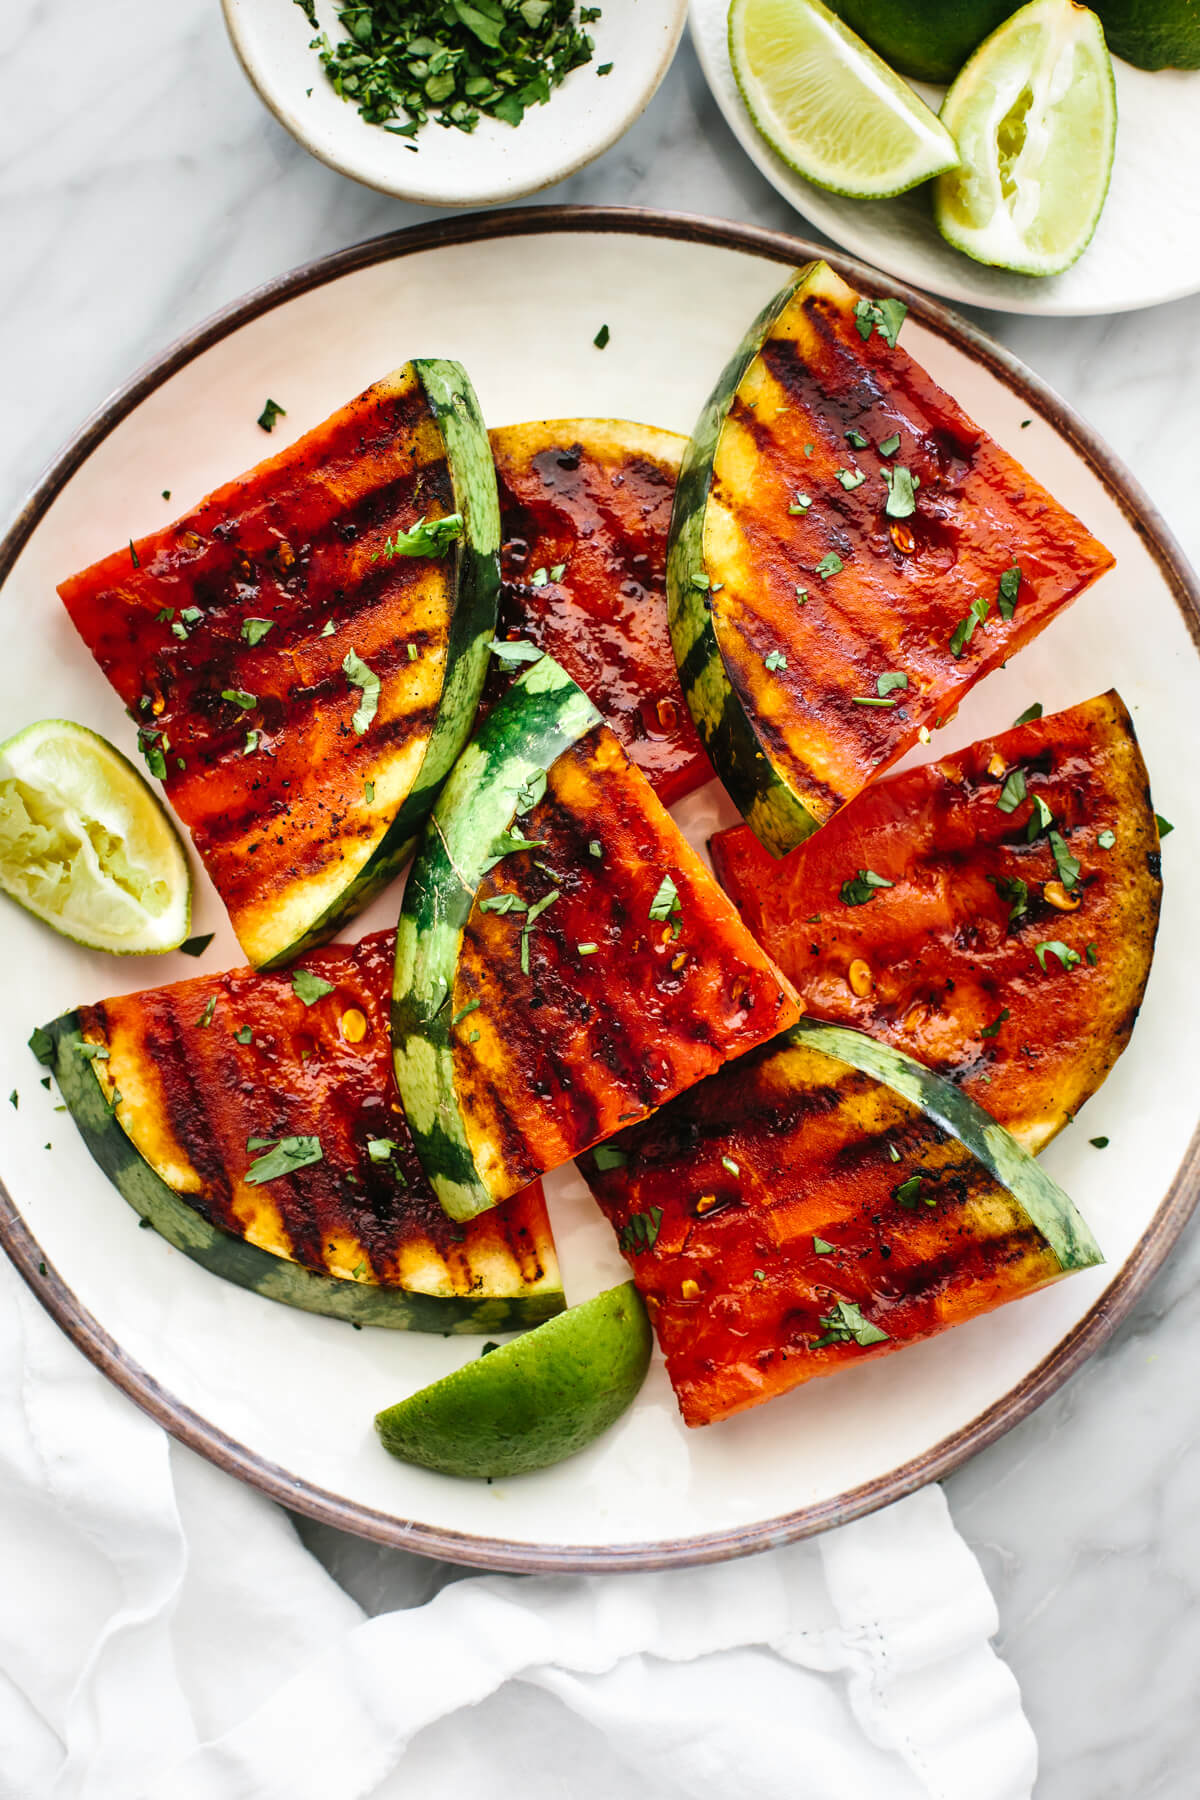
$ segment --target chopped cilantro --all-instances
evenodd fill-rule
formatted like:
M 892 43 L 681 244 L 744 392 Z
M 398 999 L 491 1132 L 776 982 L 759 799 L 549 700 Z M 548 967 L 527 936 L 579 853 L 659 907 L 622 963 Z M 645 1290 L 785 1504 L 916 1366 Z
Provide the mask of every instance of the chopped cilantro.
M 273 430 L 277 417 L 286 416 L 286 411 L 269 397 L 256 422 L 263 431 L 269 433 Z
M 1096 841 L 1099 847 L 1106 850 L 1110 849 L 1115 845 L 1116 839 L 1115 833 L 1110 829 L 1106 828 L 1098 833 Z
M 877 692 L 880 697 L 885 696 L 892 691 L 898 689 L 908 690 L 909 680 L 907 673 L 902 671 L 886 671 L 877 678 Z
M 254 1161 L 245 1172 L 244 1180 L 251 1185 L 261 1185 L 323 1160 L 323 1150 L 318 1136 L 283 1137 L 269 1150 Z
M 669 874 L 663 877 L 650 905 L 648 917 L 655 921 L 665 921 L 680 913 L 682 909 L 676 885 Z
M 739 1164 L 731 1157 L 723 1155 L 720 1160 L 723 1167 L 727 1172 L 736 1177 L 739 1177 L 741 1172 Z
M 804 493 L 796 492 L 788 509 L 790 515 L 801 515 L 806 514 L 813 504 L 811 497 Z
M 291 976 L 293 991 L 306 1007 L 310 1007 L 326 995 L 333 991 L 334 984 L 306 969 L 296 969 Z
M 1010 903 L 1009 922 L 1011 926 L 1028 911 L 1028 887 L 1024 880 L 1018 877 L 998 876 L 988 877 L 1001 900 Z
M 889 493 L 884 511 L 888 517 L 899 519 L 907 518 L 916 512 L 915 490 L 920 481 L 905 465 L 897 464 L 883 469 L 882 474 Z
M 808 600 L 808 589 L 798 585 L 795 588 L 795 595 L 798 605 L 804 606 Z
M 607 347 L 611 339 L 611 333 L 608 325 L 605 323 L 600 327 L 593 340 L 594 347 L 602 350 Z
M 242 621 L 241 634 L 244 640 L 252 647 L 258 644 L 273 627 L 275 622 L 255 617 L 248 617 Z
M 243 751 L 243 757 L 258 750 L 261 738 L 261 731 L 255 728 L 247 731 Z
M 894 1192 L 894 1197 L 901 1206 L 910 1210 L 914 1210 L 920 1201 L 928 1198 L 924 1193 L 924 1176 L 919 1173 L 908 1178 L 897 1186 Z
M 530 974 L 530 938 L 533 926 L 539 917 L 560 898 L 560 890 L 554 889 L 528 908 L 525 922 L 520 933 L 520 966 L 523 974 Z
M 364 800 L 367 805 L 373 804 L 375 797 L 375 785 L 373 781 L 366 780 L 363 785 Z
M 1048 839 L 1062 885 L 1068 892 L 1074 887 L 1080 874 L 1081 866 L 1078 860 L 1073 857 L 1060 833 L 1052 830 Z
M 816 566 L 815 572 L 822 581 L 827 580 L 833 575 L 842 571 L 844 567 L 843 561 L 835 551 L 829 551 Z
M 594 839 L 589 841 L 588 850 L 590 855 L 595 858 L 599 859 L 603 857 L 603 847 L 599 840 Z
M 880 455 L 890 458 L 899 449 L 901 441 L 899 433 L 890 436 L 881 442 L 878 447 Z
M 547 772 L 543 769 L 538 769 L 529 777 L 528 781 L 517 790 L 515 811 L 519 814 L 529 811 L 541 800 L 545 793 L 547 782 Z
M 605 1171 L 626 1166 L 629 1160 L 628 1153 L 614 1146 L 600 1143 L 593 1151 L 592 1155 L 595 1166 L 599 1171 Z
M 865 1318 L 858 1304 L 839 1300 L 829 1314 L 818 1318 L 825 1335 L 813 1340 L 814 1349 L 832 1343 L 853 1341 L 863 1347 L 888 1340 L 889 1334 Z
M 198 1027 L 207 1027 L 211 1023 L 215 1010 L 217 997 L 215 994 L 210 996 L 197 1022 Z
M 527 910 L 527 902 L 515 892 L 502 892 L 480 902 L 480 910 L 484 912 L 494 912 L 501 915 L 514 911 L 523 912 Z
M 820 1236 L 813 1236 L 812 1241 L 813 1252 L 818 1255 L 826 1255 L 834 1253 L 836 1247 Z
M 378 1163 L 390 1160 L 397 1148 L 395 1141 L 388 1138 L 368 1137 L 366 1141 L 368 1156 L 372 1162 Z
M 1103 1149 L 1109 1147 L 1110 1139 L 1106 1136 L 1098 1136 L 1088 1140 L 1090 1145 L 1098 1149 Z
M 990 600 L 981 596 L 973 600 L 966 616 L 955 628 L 950 641 L 951 654 L 958 660 L 972 639 L 977 625 L 985 624 L 990 610 Z
M 998 1035 L 1001 1025 L 1010 1019 L 1010 1011 L 1006 1006 L 1000 1012 L 994 1021 L 989 1025 L 981 1029 L 980 1034 L 981 1038 L 989 1039 L 994 1038 Z
M 854 448 L 861 449 L 868 447 L 869 441 L 865 435 L 856 429 L 851 428 L 844 433 L 847 442 Z
M 462 513 L 455 512 L 433 520 L 423 516 L 407 531 L 397 531 L 385 541 L 381 554 L 387 559 L 425 557 L 441 557 L 451 544 L 463 536 L 464 524 Z
M 838 468 L 835 472 L 835 477 L 846 491 L 854 491 L 866 481 L 865 473 L 859 470 L 851 470 L 844 468 Z
M 233 1034 L 236 1040 L 243 1045 L 250 1045 L 252 1042 L 252 1029 L 248 1024 L 235 1030 Z
M 323 627 L 319 635 L 324 638 L 334 635 L 338 627 L 336 619 L 330 618 Z
M 549 580 L 556 583 L 561 581 L 565 573 L 566 567 L 566 563 L 559 563 L 551 567 L 549 571 Z
M 1035 954 L 1042 971 L 1046 972 L 1046 955 L 1051 954 L 1057 957 L 1063 969 L 1069 971 L 1079 964 L 1081 960 L 1079 953 L 1057 939 L 1037 943 L 1034 947 Z
M 618 1240 L 619 1246 L 623 1251 L 635 1255 L 654 1247 L 657 1240 L 662 1218 L 662 1207 L 653 1207 L 645 1212 L 632 1214 L 619 1233 Z
M 545 847 L 547 840 L 534 840 L 524 837 L 520 832 L 513 830 L 499 834 L 493 845 L 490 866 L 508 855 L 535 848 Z
M 1039 702 L 1033 702 L 1013 721 L 1015 727 L 1040 719 L 1043 715 L 1043 705 Z
M 547 585 L 549 581 L 549 570 L 544 566 L 535 570 L 531 577 L 531 585 L 535 587 L 539 587 Z
M 1022 575 L 1019 565 L 1015 562 L 1000 575 L 998 590 L 998 609 L 1004 620 L 1011 620 L 1015 612 Z
M 1010 815 L 1027 797 L 1027 784 L 1024 770 L 1018 766 L 1009 773 L 1002 787 L 996 803 L 999 810 Z
M 191 957 L 200 957 L 206 950 L 213 940 L 215 933 L 211 932 L 207 934 L 194 936 L 184 941 L 179 947 L 180 952 Z
M 241 710 L 252 710 L 258 703 L 257 696 L 247 691 L 239 689 L 226 689 L 221 691 L 220 697 L 228 703 L 237 707 Z
M 155 728 L 142 727 L 138 729 L 137 740 L 138 748 L 144 759 L 151 775 L 159 779 L 164 779 L 166 775 L 166 763 L 162 748 L 155 740 L 161 737 L 161 732 Z
M 1032 796 L 1033 808 L 1026 830 L 1027 841 L 1031 842 L 1054 822 L 1054 814 L 1045 800 L 1039 793 Z
M 776 649 L 770 652 L 764 660 L 764 665 L 767 670 L 774 672 L 788 667 L 788 659 L 780 650 Z
M 854 307 L 854 316 L 860 337 L 865 343 L 875 330 L 889 348 L 895 349 L 898 335 L 908 310 L 906 305 L 897 299 L 889 297 L 873 301 L 865 298 L 860 299 Z
M 361 735 L 367 731 L 377 712 L 381 686 L 380 679 L 357 654 L 352 647 L 343 659 L 341 667 L 349 683 L 361 690 L 361 698 L 352 718 L 352 725 L 356 734 Z
M 840 886 L 840 898 L 845 904 L 856 906 L 864 904 L 873 898 L 877 889 L 892 888 L 895 884 L 869 869 L 860 869 L 854 878 L 848 879 Z
M 1161 814 L 1155 813 L 1155 820 L 1160 840 L 1171 833 L 1174 829 L 1173 824 L 1164 818 Z
M 132 568 L 138 570 L 141 566 L 138 554 L 132 539 L 129 539 L 129 552 Z
M 1098 963 L 1098 945 L 1093 941 L 1086 943 L 1085 949 L 1085 953 L 1087 961 L 1090 966 L 1096 966 Z

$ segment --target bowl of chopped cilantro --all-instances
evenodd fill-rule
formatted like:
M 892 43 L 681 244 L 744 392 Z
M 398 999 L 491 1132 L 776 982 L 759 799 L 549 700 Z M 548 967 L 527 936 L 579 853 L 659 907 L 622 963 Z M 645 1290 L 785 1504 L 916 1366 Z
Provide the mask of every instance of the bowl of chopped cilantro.
M 686 14 L 685 0 L 382 0 L 222 0 L 226 21 L 237 54 L 259 97 L 308 151 L 342 174 L 406 200 L 437 206 L 474 206 L 502 203 L 550 185 L 585 165 L 614 143 L 643 111 L 672 61 Z

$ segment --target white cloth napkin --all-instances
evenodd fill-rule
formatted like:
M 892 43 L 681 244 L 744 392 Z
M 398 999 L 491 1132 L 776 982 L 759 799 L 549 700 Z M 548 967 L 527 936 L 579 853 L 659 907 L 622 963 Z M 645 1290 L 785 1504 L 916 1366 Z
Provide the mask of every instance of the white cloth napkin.
M 715 1568 L 595 1577 L 444 1577 L 447 1584 L 423 1603 L 369 1619 L 302 1546 L 285 1512 L 170 1441 L 82 1358 L 0 1258 L 0 1800 L 425 1800 L 518 1800 L 846 1800 L 1029 1800 L 1037 1755 L 1013 1676 L 988 1645 L 998 1623 L 989 1589 L 935 1487 L 817 1540 Z M 429 1593 L 428 1566 L 410 1557 L 415 1589 Z

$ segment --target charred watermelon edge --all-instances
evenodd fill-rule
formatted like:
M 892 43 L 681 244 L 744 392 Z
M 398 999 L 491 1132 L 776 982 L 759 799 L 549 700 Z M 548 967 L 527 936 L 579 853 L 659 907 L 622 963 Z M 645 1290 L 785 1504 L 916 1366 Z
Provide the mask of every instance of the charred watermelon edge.
M 406 885 L 397 932 L 392 1014 L 392 1040 L 396 1077 L 410 1130 L 425 1172 L 448 1216 L 461 1222 L 497 1204 L 477 1173 L 455 1088 L 450 1002 L 463 936 L 478 886 L 492 859 L 494 842 L 514 821 L 520 789 L 603 719 L 595 706 L 554 660 L 544 655 L 526 669 L 491 712 L 456 764 L 440 795 Z
M 488 668 L 488 645 L 497 629 L 501 527 L 494 460 L 478 400 L 464 367 L 444 359 L 414 359 L 411 365 L 441 429 L 453 491 L 453 509 L 463 516 L 463 534 L 446 558 L 452 595 L 445 679 L 435 721 L 415 783 L 372 855 L 331 906 L 293 943 L 260 966 L 265 971 L 277 969 L 333 937 L 345 922 L 359 914 L 397 875 L 409 859 L 442 784 L 471 732 Z
M 78 1013 L 71 1011 L 43 1028 L 53 1047 L 44 1058 L 90 1154 L 130 1206 L 171 1245 L 210 1272 L 268 1299 L 357 1325 L 450 1334 L 478 1334 L 531 1328 L 565 1310 L 562 1290 L 550 1288 L 524 1296 L 439 1296 L 322 1275 L 251 1244 L 206 1221 L 192 1203 L 172 1189 L 142 1156 L 107 1103 L 91 1059 L 82 1053 L 84 1038 Z
M 800 291 L 826 266 L 816 261 L 803 267 L 758 315 L 716 383 L 683 454 L 670 527 L 667 562 L 668 619 L 681 685 L 703 745 L 731 798 L 762 844 L 778 857 L 811 835 L 819 823 L 784 781 L 729 678 L 713 623 L 704 553 L 704 523 L 720 434 L 739 385 L 780 317 Z
M 960 1141 L 983 1167 L 1017 1200 L 1066 1273 L 1102 1264 L 1105 1259 L 1090 1229 L 1067 1194 L 1001 1124 L 953 1084 L 890 1046 L 848 1028 L 803 1020 L 785 1035 L 793 1044 L 810 1046 L 881 1082 L 913 1104 L 942 1129 Z

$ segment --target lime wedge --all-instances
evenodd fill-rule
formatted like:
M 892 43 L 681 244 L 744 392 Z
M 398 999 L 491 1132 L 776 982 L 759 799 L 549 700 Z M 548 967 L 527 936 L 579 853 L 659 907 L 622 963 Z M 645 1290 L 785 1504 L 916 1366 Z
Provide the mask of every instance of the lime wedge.
M 1112 68 L 1101 25 L 1095 14 L 1070 0 L 1031 0 L 988 37 L 963 68 L 946 95 L 940 115 L 959 145 L 962 167 L 940 177 L 935 190 L 935 219 L 945 240 L 978 261 L 1035 276 L 1058 274 L 1075 263 L 1092 237 L 1107 195 L 1116 135 L 1116 102 Z
M 856 198 L 882 198 L 899 193 L 958 164 L 958 153 L 949 131 L 898 76 L 819 0 L 732 0 L 728 23 L 729 52 L 736 81 L 755 126 L 779 156 L 808 180 L 834 192 Z
M 651 1334 L 645 1309 L 631 1282 L 607 1291 L 489 1353 L 377 1415 L 375 1426 L 385 1447 L 398 1458 L 451 1475 L 480 1478 L 514 1475 L 547 1467 L 585 1448 L 629 1407 L 641 1386 L 650 1360 Z
M 0 888 L 46 924 L 83 945 L 119 954 L 157 954 L 177 947 L 188 935 L 192 883 L 183 845 L 159 802 L 137 770 L 101 736 L 70 721 L 48 720 L 30 726 L 0 745 Z

